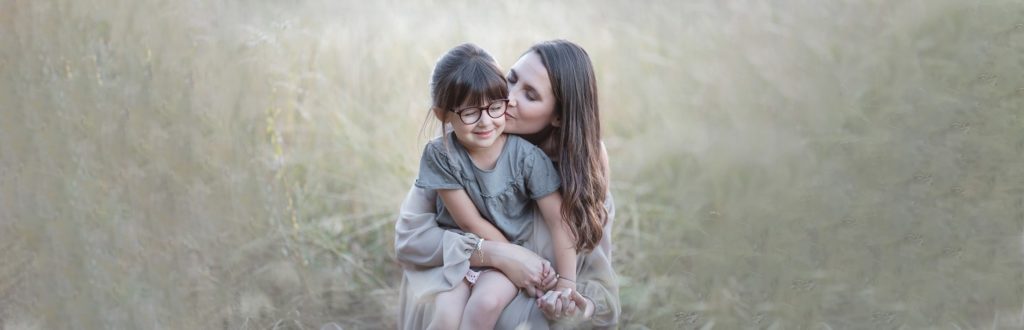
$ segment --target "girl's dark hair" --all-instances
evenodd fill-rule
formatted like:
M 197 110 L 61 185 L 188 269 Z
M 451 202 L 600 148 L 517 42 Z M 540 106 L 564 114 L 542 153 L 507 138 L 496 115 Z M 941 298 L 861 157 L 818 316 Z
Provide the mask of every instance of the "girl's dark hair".
M 601 241 L 607 216 L 604 204 L 608 187 L 603 167 L 597 87 L 594 71 L 589 55 L 582 47 L 565 40 L 555 40 L 538 43 L 528 50 L 537 53 L 546 69 L 551 83 L 555 101 L 555 114 L 562 124 L 551 133 L 558 146 L 559 172 L 562 184 L 561 192 L 563 196 L 562 213 L 564 221 L 568 222 L 572 234 L 576 239 L 576 248 L 580 251 L 590 251 Z
M 430 81 L 430 87 L 432 102 L 432 108 L 436 111 L 450 111 L 466 103 L 476 105 L 492 100 L 507 98 L 508 92 L 508 86 L 504 76 L 493 57 L 477 45 L 470 43 L 464 43 L 453 48 L 443 55 L 436 63 Z

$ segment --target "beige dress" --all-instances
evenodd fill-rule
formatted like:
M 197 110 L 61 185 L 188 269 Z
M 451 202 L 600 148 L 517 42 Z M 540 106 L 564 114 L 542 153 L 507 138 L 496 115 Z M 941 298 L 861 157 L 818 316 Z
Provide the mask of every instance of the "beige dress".
M 412 187 L 402 205 L 396 225 L 396 257 L 403 267 L 403 276 L 400 292 L 399 329 L 424 329 L 429 325 L 433 310 L 434 296 L 438 293 L 450 290 L 463 279 L 470 266 L 469 258 L 476 243 L 476 239 L 440 228 L 435 221 L 436 192 Z M 593 319 L 583 323 L 575 323 L 567 319 L 556 323 L 550 323 L 536 304 L 536 300 L 521 291 L 505 309 L 499 319 L 495 329 L 516 329 L 523 325 L 530 329 L 567 328 L 615 328 L 621 312 L 616 275 L 611 265 L 611 232 L 615 211 L 611 195 L 605 203 L 608 210 L 608 220 L 602 240 L 591 253 L 580 256 L 577 262 L 577 290 L 596 304 Z M 554 260 L 550 235 L 542 219 L 536 219 L 532 236 L 522 245 L 549 260 Z

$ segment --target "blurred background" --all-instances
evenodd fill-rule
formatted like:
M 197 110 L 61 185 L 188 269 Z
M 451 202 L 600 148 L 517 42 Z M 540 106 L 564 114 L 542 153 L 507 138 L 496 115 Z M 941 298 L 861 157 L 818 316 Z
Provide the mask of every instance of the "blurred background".
M 431 135 L 421 130 L 429 103 L 427 82 L 434 61 L 450 47 L 469 40 L 490 51 L 506 69 L 534 42 L 563 37 L 587 48 L 597 69 L 605 141 L 609 149 L 618 214 L 613 233 L 623 312 L 621 328 L 773 328 L 777 329 L 1024 328 L 1024 3 L 1017 1 L 713 1 L 524 1 L 489 3 L 466 1 L 340 1 L 0 0 L 0 329 L 196 329 L 321 328 L 370 329 L 395 327 L 400 269 L 394 258 L 394 223 L 401 200 L 415 178 L 420 150 Z

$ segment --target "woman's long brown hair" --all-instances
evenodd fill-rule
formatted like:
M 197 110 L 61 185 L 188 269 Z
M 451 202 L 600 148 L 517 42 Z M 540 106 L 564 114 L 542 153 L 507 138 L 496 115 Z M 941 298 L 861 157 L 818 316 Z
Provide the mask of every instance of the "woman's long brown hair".
M 558 144 L 559 173 L 561 177 L 563 202 L 561 211 L 564 220 L 568 223 L 578 251 L 589 252 L 601 241 L 607 216 L 604 205 L 607 189 L 602 159 L 599 111 L 596 80 L 590 57 L 583 48 L 571 42 L 563 40 L 553 40 L 534 45 L 530 50 L 537 53 L 547 70 L 555 99 L 555 114 L 562 124 L 552 133 Z

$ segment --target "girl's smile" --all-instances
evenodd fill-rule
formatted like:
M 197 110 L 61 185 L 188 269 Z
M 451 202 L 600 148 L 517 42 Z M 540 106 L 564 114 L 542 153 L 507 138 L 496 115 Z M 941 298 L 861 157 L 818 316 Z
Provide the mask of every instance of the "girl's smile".
M 489 130 L 481 132 L 473 132 L 474 135 L 481 139 L 485 139 L 490 137 L 493 135 L 494 131 L 492 128 L 491 130 Z

